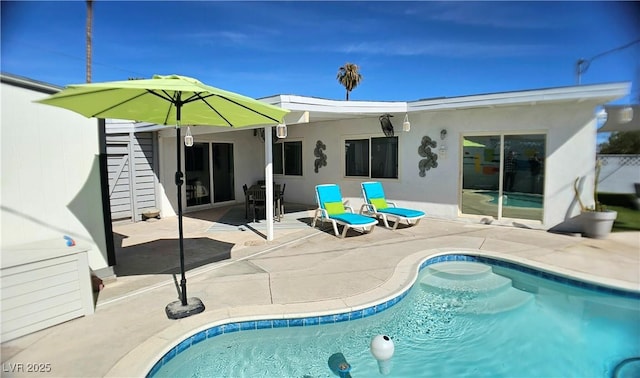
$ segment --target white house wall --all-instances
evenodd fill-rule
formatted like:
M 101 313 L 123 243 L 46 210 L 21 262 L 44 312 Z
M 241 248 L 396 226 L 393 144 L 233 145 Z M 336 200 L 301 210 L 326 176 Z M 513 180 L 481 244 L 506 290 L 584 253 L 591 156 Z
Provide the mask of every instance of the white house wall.
M 64 235 L 70 235 L 78 244 L 88 247 L 89 265 L 95 270 L 108 267 L 103 218 L 99 166 L 98 120 L 88 119 L 70 111 L 32 102 L 48 96 L 48 94 L 2 82 L 1 147 L 1 244 L 3 249 L 29 243 L 50 240 L 58 240 L 61 246 L 65 246 Z
M 399 141 L 399 180 L 382 180 L 388 197 L 401 205 L 425 210 L 430 216 L 449 219 L 459 218 L 460 172 L 461 143 L 463 133 L 485 135 L 500 133 L 513 134 L 525 134 L 538 133 L 546 134 L 547 148 L 546 154 L 545 203 L 543 227 L 550 228 L 579 213 L 572 190 L 573 180 L 579 176 L 589 176 L 584 185 L 585 193 L 590 193 L 595 152 L 595 131 L 594 102 L 585 101 L 580 103 L 561 103 L 450 110 L 428 111 L 410 113 L 411 131 L 407 133 L 400 131 L 404 114 L 392 118 Z M 344 178 L 344 139 L 383 135 L 376 117 L 295 125 L 289 125 L 287 140 L 303 140 L 303 177 L 274 175 L 276 182 L 287 182 L 286 201 L 310 204 L 315 203 L 314 190 L 315 185 L 325 183 L 339 183 L 344 196 L 357 211 L 362 203 L 359 184 L 367 178 Z M 445 141 L 447 148 L 446 157 L 438 156 L 438 167 L 427 171 L 425 177 L 419 177 L 418 163 L 422 158 L 417 153 L 423 136 L 428 136 L 441 146 L 440 132 L 443 128 L 449 132 Z M 314 148 L 319 139 L 326 145 L 327 165 L 314 172 Z
M 582 198 L 589 204 L 592 200 L 596 139 L 596 124 L 595 109 L 607 97 L 585 96 L 579 101 L 574 98 L 555 98 L 551 100 L 542 96 L 536 101 L 480 104 L 476 107 L 426 107 L 419 111 L 409 109 L 410 133 L 402 132 L 402 124 L 405 113 L 395 113 L 392 119 L 399 142 L 399 179 L 382 179 L 388 197 L 400 206 L 422 209 L 431 217 L 479 222 L 483 217 L 460 214 L 461 181 L 461 148 L 463 135 L 495 135 L 540 134 L 546 137 L 544 194 L 545 192 L 543 221 L 519 220 L 506 218 L 497 221 L 507 224 L 523 223 L 534 227 L 562 229 L 561 225 L 580 213 L 573 191 L 573 181 L 580 176 Z M 287 184 L 285 196 L 287 202 L 315 205 L 315 184 L 336 183 L 341 186 L 344 197 L 357 212 L 362 203 L 360 184 L 367 178 L 348 178 L 344 176 L 344 140 L 383 135 L 378 118 L 379 114 L 338 120 L 314 121 L 312 113 L 310 123 L 289 124 L 287 141 L 303 141 L 303 176 L 274 175 L 275 182 Z M 264 177 L 264 145 L 249 129 L 212 133 L 203 128 L 191 128 L 196 141 L 218 141 L 234 143 L 236 202 L 243 202 L 242 184 L 250 184 Z M 161 181 L 165 195 L 162 212 L 171 216 L 176 207 L 174 178 L 175 168 L 175 130 L 165 130 L 161 133 Z M 425 177 L 420 177 L 418 164 L 422 158 L 417 152 L 424 135 L 439 143 L 433 152 L 438 154 L 438 167 L 428 170 Z M 317 141 L 322 141 L 326 146 L 327 165 L 314 172 L 314 151 Z M 447 154 L 439 155 L 439 146 L 445 142 Z M 442 129 L 448 130 L 444 141 L 439 138 Z M 615 92 L 605 94 L 615 99 Z

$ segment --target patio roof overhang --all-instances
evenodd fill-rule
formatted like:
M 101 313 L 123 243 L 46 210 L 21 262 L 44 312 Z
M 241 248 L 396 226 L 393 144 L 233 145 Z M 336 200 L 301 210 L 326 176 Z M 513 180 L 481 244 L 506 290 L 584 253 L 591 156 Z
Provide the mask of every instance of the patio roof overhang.
M 605 104 L 625 96 L 630 92 L 631 82 L 573 86 L 464 96 L 450 98 L 446 97 L 420 100 L 407 102 L 399 101 L 395 102 L 387 101 L 357 101 L 335 100 L 295 95 L 277 95 L 259 99 L 261 101 L 290 110 L 285 119 L 287 125 L 326 121 L 336 121 L 360 118 L 377 117 L 382 114 L 387 113 L 396 115 L 416 112 L 471 109 L 476 108 L 491 108 L 507 106 L 536 105 L 535 104 L 573 102 L 578 103 L 587 101 L 599 105 Z M 228 132 L 234 130 L 212 127 L 200 126 L 191 130 L 193 134 L 204 134 L 220 132 Z M 159 126 L 142 123 L 137 123 L 135 127 L 136 131 L 151 131 L 157 129 L 167 129 L 166 126 Z M 634 122 L 638 122 L 639 117 L 635 116 Z M 640 114 L 640 109 L 634 113 Z M 250 128 L 260 128 L 260 126 Z
M 385 113 L 396 114 L 430 111 L 482 108 L 489 108 L 503 106 L 532 105 L 544 103 L 581 102 L 589 101 L 599 104 L 604 104 L 627 95 L 630 91 L 631 83 L 616 83 L 573 86 L 533 90 L 506 92 L 455 97 L 446 97 L 405 102 L 361 101 L 332 100 L 319 98 L 293 95 L 278 95 L 266 98 L 260 100 L 292 111 L 285 119 L 288 124 L 323 121 L 340 120 L 378 116 Z M 308 116 L 303 117 L 306 112 Z
M 285 118 L 286 124 L 291 124 L 311 122 L 328 121 L 372 117 L 376 117 L 384 113 L 397 114 L 407 112 L 407 102 L 373 101 L 355 101 L 335 100 L 294 95 L 279 95 L 266 98 L 260 100 L 292 111 Z

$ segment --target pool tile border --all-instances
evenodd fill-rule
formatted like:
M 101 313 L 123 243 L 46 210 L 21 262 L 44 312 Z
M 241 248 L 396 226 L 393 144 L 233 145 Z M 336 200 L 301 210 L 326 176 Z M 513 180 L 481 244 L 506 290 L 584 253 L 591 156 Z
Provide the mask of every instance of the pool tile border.
M 410 285 L 399 295 L 382 303 L 362 309 L 330 315 L 314 316 L 299 318 L 233 322 L 215 326 L 199 332 L 185 339 L 172 348 L 157 362 L 147 374 L 146 377 L 152 377 L 166 364 L 180 353 L 204 340 L 224 334 L 250 330 L 276 328 L 302 327 L 337 323 L 359 319 L 375 315 L 392 307 L 402 300 L 409 292 L 414 285 Z M 633 299 L 640 299 L 640 293 L 611 288 L 570 278 L 557 274 L 551 273 L 503 260 L 484 256 L 479 256 L 462 253 L 451 253 L 443 255 L 435 256 L 423 261 L 420 265 L 418 271 L 422 271 L 425 267 L 436 263 L 455 261 L 463 261 L 478 262 L 507 268 L 571 286 L 607 294 L 620 296 Z

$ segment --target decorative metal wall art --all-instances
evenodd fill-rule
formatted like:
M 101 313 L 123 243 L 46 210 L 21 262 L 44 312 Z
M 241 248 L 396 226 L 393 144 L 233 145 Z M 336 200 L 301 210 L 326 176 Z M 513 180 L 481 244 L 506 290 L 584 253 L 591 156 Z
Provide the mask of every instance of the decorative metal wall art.
M 326 150 L 326 146 L 321 140 L 317 140 L 316 146 L 314 150 L 314 155 L 316 158 L 314 162 L 314 169 L 315 173 L 319 172 L 320 167 L 328 165 L 327 164 L 327 156 L 328 155 L 324 154 L 323 150 Z
M 390 137 L 394 136 L 394 128 L 389 118 L 394 116 L 393 115 L 386 113 L 379 117 L 381 128 L 386 137 Z
M 437 142 L 433 140 L 428 136 L 423 136 L 421 145 L 418 148 L 418 154 L 425 159 L 419 160 L 419 177 L 426 177 L 426 172 L 432 168 L 436 169 L 438 165 L 437 161 L 438 157 L 437 153 L 432 152 L 432 148 L 436 149 Z

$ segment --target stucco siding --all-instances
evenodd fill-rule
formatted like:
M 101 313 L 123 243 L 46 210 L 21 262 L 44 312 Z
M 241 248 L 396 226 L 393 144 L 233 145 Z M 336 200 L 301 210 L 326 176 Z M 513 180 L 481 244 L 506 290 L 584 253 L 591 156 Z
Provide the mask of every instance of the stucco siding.
M 99 161 L 98 120 L 88 119 L 70 111 L 32 102 L 47 96 L 45 93 L 2 82 L 2 93 L 1 185 L 2 193 L 2 248 L 50 239 L 57 240 L 64 246 L 63 235 L 69 235 L 78 242 L 88 247 L 89 265 L 95 270 L 107 267 L 106 244 L 102 212 Z
M 596 143 L 596 107 L 619 96 L 626 90 L 624 85 L 585 86 L 468 97 L 419 101 L 407 105 L 408 113 L 397 109 L 389 110 L 381 105 L 379 113 L 374 113 L 371 107 L 361 114 L 357 104 L 341 101 L 329 106 L 321 99 L 305 98 L 302 105 L 292 102 L 285 96 L 280 96 L 281 103 L 296 111 L 308 109 L 310 113 L 304 117 L 297 114 L 291 119 L 309 119 L 309 123 L 289 123 L 287 141 L 302 141 L 303 176 L 274 175 L 274 181 L 287 184 L 285 197 L 287 202 L 315 205 L 315 185 L 334 182 L 341 186 L 343 197 L 357 211 L 363 202 L 360 190 L 360 182 L 371 180 L 366 177 L 345 177 L 345 140 L 384 136 L 378 117 L 386 111 L 396 111 L 391 118 L 399 144 L 397 179 L 382 179 L 387 197 L 402 206 L 425 210 L 430 217 L 482 222 L 487 216 L 461 214 L 463 165 L 463 135 L 507 137 L 535 134 L 537 140 L 544 141 L 544 209 L 541 220 L 527 220 L 503 218 L 494 221 L 512 225 L 521 224 L 541 228 L 552 228 L 580 214 L 573 190 L 573 181 L 580 176 L 582 198 L 587 198 L 592 193 Z M 235 131 L 222 134 L 203 131 L 194 137 L 196 141 L 232 140 L 235 146 L 236 202 L 242 202 L 242 183 L 250 184 L 264 177 L 264 144 L 249 131 Z M 166 177 L 162 180 L 171 207 L 175 208 L 175 186 L 172 181 L 175 170 L 175 138 L 165 132 L 166 139 L 162 145 L 162 162 L 172 161 L 161 170 Z M 438 166 L 427 171 L 424 177 L 420 176 L 419 162 L 424 158 L 417 153 L 424 137 L 428 137 L 438 144 L 430 149 L 438 158 Z M 326 164 L 316 174 L 314 150 L 319 140 L 325 145 Z M 410 132 L 402 132 L 404 114 L 408 114 L 411 127 Z M 447 130 L 446 139 L 441 139 L 441 130 Z M 529 178 L 530 172 L 524 172 L 524 177 Z M 524 181 L 519 185 L 524 190 Z
M 544 218 L 540 225 L 549 228 L 578 214 L 572 188 L 575 177 L 587 177 L 583 184 L 585 193 L 591 193 L 595 152 L 595 121 L 594 110 L 596 103 L 586 101 L 579 103 L 562 103 L 478 108 L 459 110 L 455 109 L 410 113 L 411 132 L 401 132 L 402 114 L 392 118 L 399 141 L 399 178 L 382 180 L 388 197 L 400 205 L 425 210 L 430 216 L 456 220 L 460 215 L 459 207 L 461 188 L 460 162 L 462 135 L 527 134 L 546 134 L 546 160 Z M 303 176 L 291 176 L 273 175 L 276 182 L 287 183 L 286 201 L 307 204 L 315 204 L 314 186 L 323 183 L 339 183 L 345 199 L 357 210 L 363 203 L 360 191 L 360 183 L 369 179 L 344 176 L 344 140 L 383 135 L 377 116 L 364 118 L 289 125 L 287 141 L 303 141 Z M 235 147 L 236 200 L 242 202 L 242 183 L 250 184 L 263 177 L 264 167 L 264 146 L 251 130 L 217 133 L 196 136 L 196 141 L 232 141 Z M 175 138 L 166 131 L 162 143 L 162 172 L 172 180 L 162 179 L 171 209 L 175 209 L 175 186 L 172 179 L 175 171 Z M 446 154 L 438 156 L 438 167 L 427 171 L 425 177 L 420 177 L 418 164 L 422 158 L 417 152 L 424 135 L 439 143 L 432 151 L 438 154 L 440 145 L 446 144 Z M 314 150 L 318 139 L 326 145 L 327 164 L 314 173 Z M 439 138 L 442 129 L 448 130 L 444 141 Z

